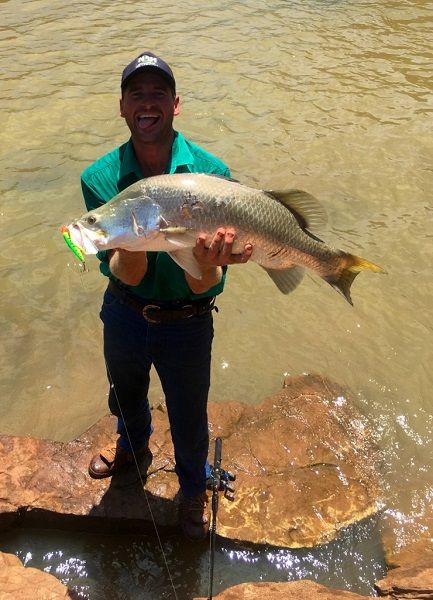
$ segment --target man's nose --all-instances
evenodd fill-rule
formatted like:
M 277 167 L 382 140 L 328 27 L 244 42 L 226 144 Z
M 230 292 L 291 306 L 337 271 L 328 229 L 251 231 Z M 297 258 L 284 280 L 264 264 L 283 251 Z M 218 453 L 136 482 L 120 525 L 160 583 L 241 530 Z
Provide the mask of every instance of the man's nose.
M 144 106 L 149 107 L 155 105 L 155 97 L 151 94 L 146 94 L 141 98 L 141 102 Z

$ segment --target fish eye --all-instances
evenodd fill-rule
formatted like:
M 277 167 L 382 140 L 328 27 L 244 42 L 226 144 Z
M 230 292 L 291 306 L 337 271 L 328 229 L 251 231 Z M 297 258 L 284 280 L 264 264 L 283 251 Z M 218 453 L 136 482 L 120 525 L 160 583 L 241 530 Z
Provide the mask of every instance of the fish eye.
M 88 216 L 86 220 L 89 225 L 91 225 L 95 224 L 97 219 L 96 218 L 95 216 L 91 215 L 92 216 Z

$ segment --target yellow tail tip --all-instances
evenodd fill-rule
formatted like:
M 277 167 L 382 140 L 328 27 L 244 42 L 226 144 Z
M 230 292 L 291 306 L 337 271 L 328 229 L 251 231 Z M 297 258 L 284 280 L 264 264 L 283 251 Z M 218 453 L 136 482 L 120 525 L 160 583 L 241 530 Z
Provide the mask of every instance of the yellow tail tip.
M 347 269 L 354 273 L 358 273 L 362 271 L 367 270 L 377 273 L 381 273 L 385 274 L 387 272 L 383 268 L 376 264 L 361 257 L 353 255 L 347 255 L 348 261 L 348 265 Z
M 342 263 L 344 267 L 339 273 L 326 277 L 325 280 L 340 293 L 344 296 L 347 301 L 352 305 L 353 304 L 350 293 L 350 289 L 353 282 L 357 275 L 362 271 L 368 270 L 377 273 L 386 273 L 386 271 L 381 267 L 361 257 L 360 257 L 346 253 L 342 253 Z

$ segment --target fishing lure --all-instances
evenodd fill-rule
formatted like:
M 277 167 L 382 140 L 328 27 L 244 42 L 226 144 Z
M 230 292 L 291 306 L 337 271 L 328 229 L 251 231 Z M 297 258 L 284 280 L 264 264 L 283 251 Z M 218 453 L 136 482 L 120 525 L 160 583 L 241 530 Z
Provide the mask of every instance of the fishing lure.
M 62 226 L 60 230 L 67 245 L 82 264 L 83 271 L 88 271 L 85 261 L 83 249 L 73 242 L 70 236 L 67 226 Z

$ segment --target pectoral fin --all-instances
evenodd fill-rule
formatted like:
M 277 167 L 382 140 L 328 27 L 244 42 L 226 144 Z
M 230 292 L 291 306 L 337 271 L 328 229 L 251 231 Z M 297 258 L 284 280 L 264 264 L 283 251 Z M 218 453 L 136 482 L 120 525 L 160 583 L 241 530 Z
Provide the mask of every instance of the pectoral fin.
M 132 226 L 134 234 L 138 237 L 145 237 L 146 233 L 145 229 L 140 225 L 138 221 L 135 213 L 131 209 L 131 214 Z
M 294 266 L 287 269 L 271 269 L 263 267 L 280 291 L 284 294 L 289 294 L 299 285 L 302 280 L 305 271 L 303 267 L 298 266 Z
M 176 250 L 168 252 L 169 255 L 172 259 L 177 264 L 185 271 L 190 274 L 193 278 L 201 280 L 202 278 L 202 273 L 200 267 L 195 258 L 192 251 L 192 247 L 187 247 L 185 248 L 180 248 Z

